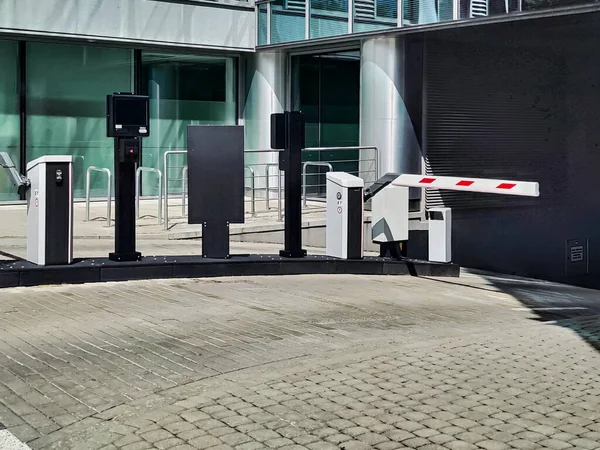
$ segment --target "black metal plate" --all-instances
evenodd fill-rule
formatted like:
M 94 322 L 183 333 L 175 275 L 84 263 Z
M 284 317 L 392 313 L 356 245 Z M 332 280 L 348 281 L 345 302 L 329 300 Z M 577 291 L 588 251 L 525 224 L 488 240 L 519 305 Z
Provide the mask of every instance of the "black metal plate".
M 25 261 L 0 263 L 0 288 L 5 287 L 116 281 L 162 278 L 189 278 L 305 274 L 410 275 L 421 276 L 458 277 L 461 269 L 456 265 L 414 260 L 397 261 L 384 258 L 367 257 L 361 260 L 345 260 L 322 256 L 310 256 L 300 259 L 290 259 L 272 255 L 252 255 L 248 256 L 233 256 L 229 259 L 213 259 L 194 256 L 145 257 L 140 261 L 124 262 L 120 263 L 101 258 L 77 260 L 74 264 L 62 266 L 39 266 Z
M 190 125 L 188 129 L 188 191 L 189 195 L 188 220 L 189 224 L 201 224 L 205 222 L 215 222 L 244 223 L 244 128 L 240 126 L 208 126 Z

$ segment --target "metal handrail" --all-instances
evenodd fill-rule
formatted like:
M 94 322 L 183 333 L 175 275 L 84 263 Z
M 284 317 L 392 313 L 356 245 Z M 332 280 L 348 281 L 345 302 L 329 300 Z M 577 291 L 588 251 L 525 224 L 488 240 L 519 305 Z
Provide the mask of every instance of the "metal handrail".
M 188 166 L 184 166 L 182 169 L 182 216 L 186 217 L 186 197 L 187 189 L 186 191 L 187 186 L 188 172 Z
M 329 171 L 333 171 L 333 167 L 330 163 L 326 162 L 314 162 L 310 161 L 303 163 L 302 171 L 303 193 L 303 206 L 306 207 L 307 205 L 307 196 L 306 169 L 308 166 L 323 167 L 327 167 Z
M 251 216 L 255 217 L 256 215 L 256 209 L 255 204 L 256 200 L 255 191 L 255 172 L 253 168 L 249 166 L 245 166 L 245 170 L 249 170 L 251 174 Z
M 160 225 L 162 222 L 162 173 L 159 169 L 141 166 L 137 168 L 135 175 L 135 190 L 136 204 L 135 206 L 136 218 L 140 218 L 139 213 L 141 174 L 144 171 L 148 172 L 157 173 L 158 177 L 158 193 L 159 191 L 158 200 L 158 224 Z
M 278 172 L 278 220 L 279 222 L 283 221 L 283 210 L 282 206 L 283 194 L 283 181 L 282 172 L 280 169 Z
M 316 147 L 306 148 L 302 151 L 333 151 L 356 150 L 375 150 L 375 156 L 373 159 L 375 167 L 374 169 L 375 175 L 375 182 L 379 177 L 379 149 L 375 146 L 349 146 L 345 147 Z
M 164 153 L 163 171 L 164 175 L 163 193 L 164 229 L 168 230 L 168 186 L 169 180 L 168 173 L 168 169 L 177 168 L 182 168 L 182 180 L 184 184 L 182 191 L 182 213 L 185 217 L 185 196 L 187 192 L 185 184 L 187 180 L 187 166 L 168 167 L 168 156 L 174 154 L 188 154 L 187 150 L 169 150 Z M 379 175 L 378 152 L 377 146 L 349 146 L 347 147 L 309 147 L 302 150 L 305 151 L 333 151 L 356 150 L 373 150 L 377 153 L 373 159 L 375 167 L 375 181 Z M 282 205 L 283 197 L 282 193 L 283 187 L 282 181 L 284 173 L 279 170 L 278 177 L 278 210 L 279 214 L 278 221 L 283 221 L 283 210 Z M 247 149 L 244 153 L 273 153 L 277 154 L 282 150 L 266 149 Z M 266 163 L 267 181 L 267 187 L 269 183 L 269 168 L 279 164 L 273 163 Z M 270 200 L 267 195 L 267 208 L 270 208 Z M 255 212 L 255 196 L 252 204 Z M 304 195 L 305 207 L 306 205 L 306 195 Z M 255 193 L 255 183 L 252 192 Z M 253 179 L 255 178 L 253 168 Z M 264 165 L 262 164 L 253 164 L 256 165 Z
M 379 151 L 376 146 L 346 146 L 344 147 L 309 147 L 302 149 L 303 152 L 320 151 L 334 151 L 357 150 L 375 150 L 376 155 L 373 159 L 375 166 L 374 173 L 375 171 L 375 181 L 379 178 L 379 161 L 378 155 Z M 278 153 L 282 150 L 264 149 L 249 149 L 244 151 L 247 153 L 262 153 L 269 152 Z
M 266 189 L 266 207 L 267 211 L 270 211 L 270 173 L 269 171 L 271 167 L 275 167 L 279 168 L 279 163 L 269 163 L 265 165 Z M 283 217 L 282 216 L 282 171 L 278 169 L 277 173 L 278 181 L 278 193 L 277 197 L 278 203 L 278 221 L 282 221 Z
M 163 161 L 164 185 L 163 183 L 164 191 L 164 197 L 163 195 L 164 207 L 163 209 L 164 213 L 164 229 L 168 230 L 169 213 L 168 212 L 168 183 L 169 179 L 168 170 L 168 156 L 175 154 L 188 154 L 187 150 L 172 150 L 164 152 Z
M 265 165 L 265 189 L 266 195 L 265 199 L 266 203 L 266 208 L 268 212 L 270 209 L 270 169 L 271 167 L 275 167 L 279 165 L 278 163 L 268 163 L 266 164 Z
M 93 171 L 107 173 L 107 191 L 108 189 L 107 198 L 107 226 L 111 227 L 111 215 L 112 193 L 111 173 L 110 169 L 106 168 L 102 168 L 94 166 L 89 166 L 86 171 L 86 221 L 90 221 L 89 214 L 90 216 L 90 188 L 91 172 Z

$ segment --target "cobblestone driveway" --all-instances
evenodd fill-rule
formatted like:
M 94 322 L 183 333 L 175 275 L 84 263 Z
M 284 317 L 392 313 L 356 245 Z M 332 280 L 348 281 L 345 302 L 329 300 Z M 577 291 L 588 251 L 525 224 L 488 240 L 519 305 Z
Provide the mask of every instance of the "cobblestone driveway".
M 469 275 L 456 282 L 410 278 L 322 276 L 210 280 L 158 281 L 0 291 L 0 422 L 35 449 L 259 449 L 264 448 L 307 449 L 471 449 L 600 448 L 600 357 L 597 352 L 600 307 L 597 292 L 518 280 L 503 280 Z

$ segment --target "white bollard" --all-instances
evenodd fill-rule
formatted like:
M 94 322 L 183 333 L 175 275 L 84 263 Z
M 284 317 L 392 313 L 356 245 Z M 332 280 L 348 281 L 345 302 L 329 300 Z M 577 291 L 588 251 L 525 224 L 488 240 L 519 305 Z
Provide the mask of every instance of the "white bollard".
M 452 257 L 451 253 L 452 245 L 451 239 L 452 229 L 452 217 L 451 208 L 432 208 L 428 210 L 428 223 L 429 227 L 428 236 L 428 261 L 447 263 L 451 262 Z
M 326 195 L 327 199 L 326 222 L 326 255 L 343 259 L 362 259 L 364 251 L 363 236 L 364 181 L 360 178 L 344 172 L 328 172 L 326 176 Z

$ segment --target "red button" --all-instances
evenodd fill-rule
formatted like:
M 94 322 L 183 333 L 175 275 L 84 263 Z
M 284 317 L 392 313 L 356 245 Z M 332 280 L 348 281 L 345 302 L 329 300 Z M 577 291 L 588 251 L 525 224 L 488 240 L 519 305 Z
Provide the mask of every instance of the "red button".
M 130 149 L 130 153 L 133 154 L 134 152 L 134 150 L 132 149 Z

